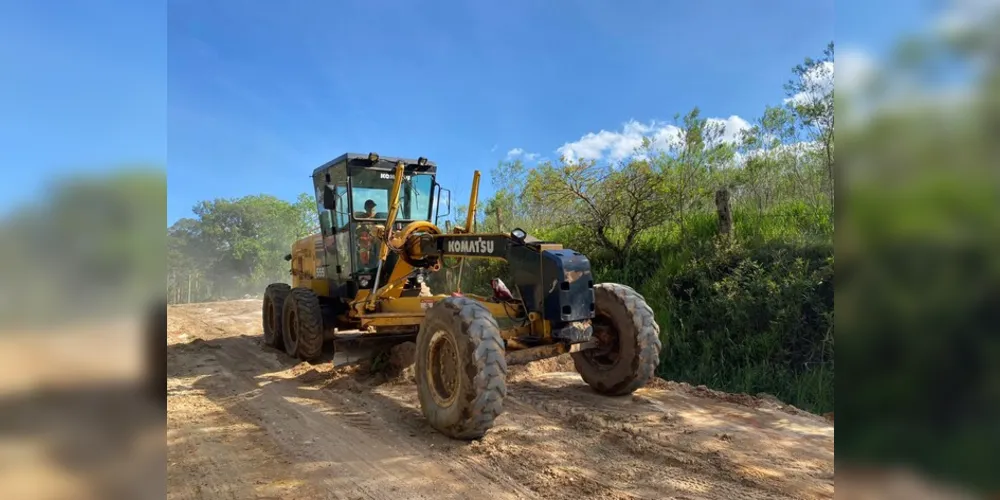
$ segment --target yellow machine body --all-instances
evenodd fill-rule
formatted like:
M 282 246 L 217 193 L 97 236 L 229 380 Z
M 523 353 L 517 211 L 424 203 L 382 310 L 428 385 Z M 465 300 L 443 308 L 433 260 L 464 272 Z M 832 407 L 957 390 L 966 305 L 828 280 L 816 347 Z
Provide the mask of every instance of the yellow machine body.
M 289 261 L 292 286 L 282 282 L 267 285 L 262 306 L 263 344 L 309 362 L 321 360 L 327 340 L 333 340 L 335 366 L 354 362 L 344 353 L 366 351 L 352 348 L 413 340 L 416 346 L 415 377 L 422 411 L 433 427 L 452 438 L 471 439 L 484 435 L 501 411 L 505 393 L 506 367 L 569 352 L 582 379 L 598 393 L 619 396 L 633 392 L 651 379 L 659 363 L 659 330 L 643 297 L 627 285 L 603 283 L 595 286 L 588 259 L 581 253 L 530 237 L 519 228 L 505 233 L 476 233 L 475 220 L 480 173 L 475 170 L 465 223 L 443 232 L 436 222 L 441 218 L 442 189 L 433 178 L 437 167 L 423 158 L 417 160 L 387 159 L 373 153 L 366 155 L 346 154 L 313 171 L 321 232 L 295 241 L 285 258 Z M 458 259 L 460 280 L 465 259 L 497 259 L 508 263 L 510 287 L 496 278 L 491 297 L 429 289 L 428 279 L 441 269 L 444 259 Z

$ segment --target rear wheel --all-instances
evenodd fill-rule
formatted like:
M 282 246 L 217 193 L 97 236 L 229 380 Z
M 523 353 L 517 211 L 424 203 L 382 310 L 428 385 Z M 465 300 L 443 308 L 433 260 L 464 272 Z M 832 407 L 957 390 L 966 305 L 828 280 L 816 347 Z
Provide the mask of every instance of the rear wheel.
M 415 372 L 419 398 L 423 412 L 431 426 L 443 434 L 455 439 L 471 440 L 482 437 L 493 425 L 496 418 L 502 413 L 503 401 L 506 395 L 506 378 L 507 368 L 503 343 L 496 320 L 484 306 L 474 300 L 462 297 L 448 297 L 435 304 L 427 313 L 421 325 L 416 342 L 417 346 Z
M 319 358 L 322 352 L 324 336 L 320 303 L 317 295 L 310 289 L 302 287 L 297 287 L 291 290 L 284 302 L 282 316 L 282 337 L 285 350 L 288 355 L 307 361 L 313 361 Z
M 598 393 L 611 396 L 625 395 L 633 392 L 651 380 L 659 363 L 661 344 L 659 337 L 660 330 L 654 319 L 653 313 L 643 297 L 630 287 L 617 284 L 603 283 L 595 285 L 595 316 L 592 323 L 597 347 L 572 353 L 574 364 L 584 381 Z
M 282 315 L 284 302 L 292 287 L 284 283 L 272 283 L 266 287 L 262 305 L 263 337 L 263 341 L 265 345 L 279 349 L 283 349 L 282 326 Z

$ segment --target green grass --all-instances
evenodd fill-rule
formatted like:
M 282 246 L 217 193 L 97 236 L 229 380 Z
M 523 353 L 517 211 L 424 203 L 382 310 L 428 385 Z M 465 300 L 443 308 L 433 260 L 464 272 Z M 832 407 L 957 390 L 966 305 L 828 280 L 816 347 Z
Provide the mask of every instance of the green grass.
M 717 224 L 713 213 L 688 216 L 683 226 L 677 224 L 649 231 L 639 240 L 635 258 L 625 267 L 616 264 L 605 251 L 570 229 L 550 232 L 545 237 L 562 241 L 565 245 L 585 252 L 590 257 L 597 282 L 620 282 L 634 287 L 646 297 L 663 331 L 664 348 L 659 373 L 663 378 L 708 386 L 723 391 L 755 394 L 765 392 L 800 408 L 820 413 L 834 410 L 833 323 L 833 261 L 832 228 L 826 215 L 819 215 L 800 205 L 790 205 L 764 215 L 734 212 L 734 238 L 726 243 L 716 238 Z

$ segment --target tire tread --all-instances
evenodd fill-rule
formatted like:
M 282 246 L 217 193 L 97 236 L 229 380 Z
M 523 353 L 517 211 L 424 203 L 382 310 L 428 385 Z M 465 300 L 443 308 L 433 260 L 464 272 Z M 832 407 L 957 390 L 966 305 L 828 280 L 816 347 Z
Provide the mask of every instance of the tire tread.
M 286 283 L 272 283 L 267 286 L 265 290 L 265 297 L 267 300 L 262 301 L 263 343 L 268 346 L 279 349 L 283 349 L 283 310 L 284 302 L 287 298 L 292 288 Z M 276 316 L 277 331 L 269 333 L 269 326 L 266 321 L 267 315 L 268 300 L 272 303 Z
M 321 357 L 324 337 L 322 313 L 318 297 L 313 290 L 303 287 L 297 287 L 291 290 L 290 295 L 297 309 L 297 316 L 299 324 L 298 335 L 297 357 L 305 361 L 314 361 Z
M 630 323 L 636 335 L 636 343 L 635 356 L 629 361 L 630 367 L 629 373 L 618 380 L 597 379 L 586 370 L 578 370 L 585 382 L 600 393 L 611 396 L 627 395 L 644 386 L 654 377 L 659 364 L 662 345 L 660 338 L 660 328 L 655 320 L 653 312 L 642 295 L 629 286 L 613 283 L 601 283 L 595 285 L 595 289 L 606 290 L 629 314 Z M 574 355 L 574 360 L 577 364 L 586 362 L 581 355 Z
M 503 412 L 503 402 L 507 394 L 506 378 L 507 372 L 505 350 L 497 322 L 490 312 L 476 300 L 461 297 L 449 297 L 436 304 L 434 308 L 441 308 L 449 313 L 460 327 L 460 332 L 452 332 L 458 335 L 467 334 L 471 356 L 461 360 L 465 377 L 472 384 L 471 400 L 465 400 L 466 410 L 459 421 L 439 431 L 455 439 L 469 440 L 481 438 L 493 425 L 495 421 Z M 437 411 L 434 407 L 429 408 L 425 407 L 424 412 Z

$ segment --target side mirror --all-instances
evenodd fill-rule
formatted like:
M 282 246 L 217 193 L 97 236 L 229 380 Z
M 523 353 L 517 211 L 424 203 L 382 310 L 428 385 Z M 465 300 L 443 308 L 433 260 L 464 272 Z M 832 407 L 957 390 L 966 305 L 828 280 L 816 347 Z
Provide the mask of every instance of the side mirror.
M 449 189 L 443 187 L 439 184 L 436 185 L 438 191 L 436 199 L 436 206 L 435 225 L 439 225 L 440 218 L 451 215 L 451 210 L 450 206 L 451 198 L 451 193 Z M 446 200 L 441 195 L 445 192 L 448 194 L 446 203 L 447 213 L 441 213 L 441 202 Z
M 328 210 L 334 211 L 336 208 L 336 201 L 337 195 L 334 189 L 331 185 L 328 184 L 324 186 L 323 197 L 323 207 Z

